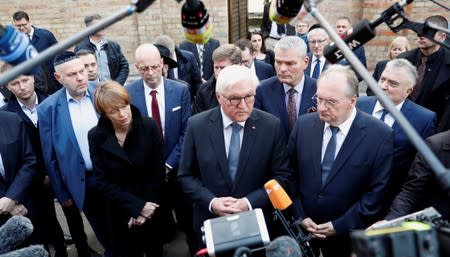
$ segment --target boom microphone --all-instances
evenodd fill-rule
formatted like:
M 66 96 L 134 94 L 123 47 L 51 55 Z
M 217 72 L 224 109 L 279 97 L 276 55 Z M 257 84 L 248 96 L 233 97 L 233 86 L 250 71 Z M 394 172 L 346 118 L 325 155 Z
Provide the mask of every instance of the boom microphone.
M 17 30 L 11 25 L 4 27 L 0 24 L 0 60 L 8 63 L 12 65 L 16 65 L 31 58 L 35 57 L 38 53 L 32 44 L 30 44 L 30 41 L 26 34 L 22 33 Z
M 0 227 L 0 254 L 4 254 L 13 250 L 29 236 L 30 236 L 33 231 L 33 226 L 30 220 L 23 216 L 13 216 L 7 220 L 5 224 Z
M 302 6 L 303 2 L 303 0 L 272 0 L 271 5 L 270 3 L 269 16 L 270 20 L 271 20 L 279 24 L 286 24 L 290 22 L 294 17 L 296 17 L 300 10 Z
M 354 27 L 353 32 L 349 34 L 343 38 L 344 41 L 352 51 L 360 47 L 372 39 L 376 36 L 375 28 L 384 22 L 393 30 L 395 30 L 406 23 L 405 17 L 402 16 L 403 11 L 403 7 L 412 2 L 412 0 L 402 0 L 384 11 L 379 18 L 372 22 L 366 19 L 364 19 Z M 340 49 L 332 42 L 325 48 L 324 53 L 325 58 L 331 63 L 335 63 L 344 57 Z M 403 19 L 401 23 L 393 25 L 394 21 L 399 19 Z
M 188 0 L 182 5 L 181 16 L 181 20 L 184 31 L 184 35 L 187 41 L 198 44 L 206 44 L 211 37 L 212 31 L 212 24 L 210 21 L 209 13 L 205 6 L 201 1 L 197 0 Z

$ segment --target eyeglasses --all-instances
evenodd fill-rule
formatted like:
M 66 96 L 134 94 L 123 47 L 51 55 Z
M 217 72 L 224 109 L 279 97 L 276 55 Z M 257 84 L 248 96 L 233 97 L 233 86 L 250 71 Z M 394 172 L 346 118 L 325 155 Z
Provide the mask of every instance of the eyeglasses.
M 242 101 L 243 99 L 246 104 L 250 104 L 254 102 L 255 100 L 255 95 L 253 94 L 242 97 L 231 97 L 229 98 L 222 94 L 223 97 L 227 99 L 230 103 L 231 105 L 238 106 Z
M 324 39 L 320 40 L 316 40 L 308 41 L 309 44 L 313 45 L 320 44 L 318 45 L 322 44 L 327 41 L 327 39 Z
M 19 24 L 16 23 L 15 25 L 14 23 L 15 27 L 19 28 L 22 27 L 26 27 L 28 25 L 28 21 L 27 23 Z
M 319 97 L 316 95 L 315 94 L 312 98 L 313 101 L 316 105 L 318 108 L 321 104 L 325 104 L 323 105 L 328 108 L 332 108 L 336 107 L 345 96 L 340 98 L 341 99 L 323 99 Z
M 150 69 L 153 72 L 157 71 L 161 66 L 161 64 L 158 64 L 150 66 L 145 66 L 137 67 L 138 70 L 143 73 L 148 72 Z

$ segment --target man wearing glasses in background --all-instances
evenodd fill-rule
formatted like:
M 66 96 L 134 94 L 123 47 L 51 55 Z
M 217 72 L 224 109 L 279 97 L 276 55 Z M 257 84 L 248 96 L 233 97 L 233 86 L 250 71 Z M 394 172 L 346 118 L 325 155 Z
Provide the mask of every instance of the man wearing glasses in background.
M 317 82 L 317 92 L 314 98 L 317 102 L 317 113 L 308 114 L 300 117 L 291 133 L 288 144 L 288 152 L 291 166 L 297 174 L 298 182 L 294 203 L 295 218 L 301 218 L 303 227 L 309 231 L 313 237 L 311 243 L 317 257 L 321 251 L 323 257 L 336 256 L 351 256 L 351 246 L 349 232 L 354 229 L 362 229 L 378 218 L 382 209 L 390 177 L 393 154 L 393 130 L 379 120 L 365 113 L 357 111 L 355 107 L 358 89 L 358 82 L 356 76 L 349 66 L 332 65 L 320 76 Z
M 305 70 L 305 74 L 306 74 L 312 78 L 318 79 L 320 73 L 324 71 L 327 67 L 329 63 L 324 56 L 324 47 L 330 43 L 328 35 L 324 29 L 320 28 L 317 28 L 312 30 L 307 34 L 308 38 L 309 49 L 311 50 L 311 53 L 308 55 L 309 59 L 308 65 Z
M 137 107 L 143 116 L 152 117 L 158 125 L 163 142 L 166 173 L 170 188 L 165 195 L 168 199 L 176 194 L 177 199 L 171 199 L 170 202 L 184 202 L 180 193 L 181 189 L 175 183 L 182 147 L 188 119 L 191 115 L 191 110 L 190 95 L 188 86 L 182 83 L 169 79 L 163 78 L 163 69 L 164 61 L 157 47 L 152 44 L 142 44 L 135 50 L 135 66 L 141 75 L 142 78 L 126 86 L 132 100 L 132 104 Z M 170 228 L 166 231 L 167 235 L 166 241 L 171 240 L 171 230 L 171 213 L 168 206 L 164 206 L 168 218 L 166 226 Z M 186 210 L 184 215 L 190 215 L 189 210 L 189 206 L 181 206 Z M 162 200 L 167 202 L 167 199 Z
M 231 65 L 223 69 L 218 77 L 216 87 L 216 96 L 220 106 L 195 115 L 189 120 L 183 148 L 178 177 L 184 193 L 188 195 L 194 203 L 194 228 L 198 239 L 202 238 L 200 229 L 204 220 L 219 216 L 229 215 L 257 208 L 262 208 L 266 217 L 266 221 L 270 231 L 271 217 L 271 205 L 263 185 L 271 179 L 275 178 L 284 186 L 290 177 L 291 173 L 287 166 L 287 160 L 285 139 L 280 129 L 280 121 L 272 115 L 253 108 L 255 97 L 255 92 L 258 81 L 248 68 L 240 65 Z M 199 250 L 203 245 L 198 245 Z

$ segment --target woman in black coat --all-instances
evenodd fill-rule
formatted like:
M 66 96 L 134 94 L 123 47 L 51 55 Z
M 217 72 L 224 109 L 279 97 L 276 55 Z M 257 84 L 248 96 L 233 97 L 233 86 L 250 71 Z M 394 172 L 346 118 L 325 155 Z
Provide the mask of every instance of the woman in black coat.
M 141 256 L 145 253 L 149 256 L 160 256 L 162 252 L 162 229 L 161 222 L 162 218 L 160 204 L 161 194 L 165 180 L 162 142 L 156 122 L 152 119 L 147 117 L 142 117 L 136 107 L 130 105 L 130 98 L 126 90 L 119 83 L 112 81 L 106 81 L 99 85 L 95 93 L 95 105 L 97 110 L 101 115 L 97 126 L 91 129 L 88 134 L 91 158 L 93 163 L 93 169 L 99 187 L 106 199 L 108 215 L 107 219 L 111 246 L 113 256 Z

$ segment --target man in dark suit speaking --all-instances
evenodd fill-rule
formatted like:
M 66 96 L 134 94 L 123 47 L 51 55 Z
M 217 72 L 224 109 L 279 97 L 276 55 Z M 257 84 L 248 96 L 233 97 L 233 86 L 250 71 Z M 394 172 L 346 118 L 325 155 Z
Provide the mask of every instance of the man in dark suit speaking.
M 285 141 L 280 130 L 280 120 L 269 114 L 253 108 L 257 80 L 245 66 L 232 65 L 223 69 L 218 77 L 216 88 L 216 96 L 220 106 L 191 117 L 188 123 L 187 131 L 185 136 L 178 177 L 184 192 L 194 201 L 194 229 L 200 237 L 200 228 L 204 220 L 215 217 L 233 214 L 257 208 L 262 208 L 266 216 L 266 223 L 270 221 L 267 217 L 271 213 L 270 208 L 271 204 L 263 186 L 269 180 L 275 178 L 283 185 L 288 179 L 291 173 L 287 166 L 287 157 L 285 147 Z
M 357 111 L 355 107 L 358 88 L 358 81 L 353 71 L 348 67 L 340 65 L 332 65 L 318 78 L 316 97 L 318 112 L 301 116 L 292 131 L 288 145 L 288 151 L 291 164 L 298 176 L 297 194 L 294 198 L 294 210 L 297 218 L 303 218 L 302 226 L 308 230 L 314 238 L 311 242 L 317 257 L 320 249 L 324 257 L 335 256 L 347 256 L 351 255 L 349 232 L 354 229 L 363 229 L 380 214 L 390 176 L 393 153 L 393 139 L 392 130 L 380 121 L 367 114 Z

